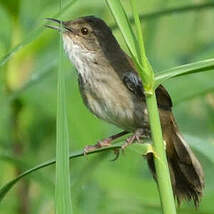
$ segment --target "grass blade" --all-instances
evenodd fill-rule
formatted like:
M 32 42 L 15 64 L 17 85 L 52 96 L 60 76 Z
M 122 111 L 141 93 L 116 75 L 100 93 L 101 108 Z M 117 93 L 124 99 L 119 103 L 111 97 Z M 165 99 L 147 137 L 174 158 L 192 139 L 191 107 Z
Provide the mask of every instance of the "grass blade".
M 122 6 L 119 1 L 107 0 L 108 4 L 116 21 L 117 22 L 125 40 L 128 47 L 131 44 L 135 43 L 133 46 L 134 51 L 135 51 L 132 57 L 134 61 L 138 61 L 143 69 L 139 69 L 138 65 L 137 68 L 138 72 L 142 78 L 142 80 L 146 97 L 147 110 L 148 110 L 151 132 L 155 153 L 158 158 L 154 158 L 157 180 L 163 213 L 166 214 L 168 213 L 175 214 L 176 212 L 175 204 L 173 194 L 170 178 L 169 170 L 166 157 L 166 153 L 164 147 L 162 134 L 159 116 L 156 97 L 154 92 L 153 85 L 154 81 L 153 76 L 154 75 L 151 67 L 146 57 L 146 52 L 145 54 L 143 39 L 139 17 L 135 0 L 131 0 L 132 8 L 135 22 L 137 30 L 137 34 L 139 43 L 137 43 L 135 37 L 131 31 L 129 22 Z M 142 46 L 141 48 L 137 49 L 138 46 Z
M 124 9 L 119 0 L 118 1 L 110 0 L 106 0 L 106 2 L 121 32 L 128 48 L 131 54 L 133 60 L 137 69 L 137 70 L 141 71 L 140 73 L 143 82 L 146 89 L 148 89 L 148 93 L 152 88 L 151 81 L 147 81 L 152 78 L 151 76 L 151 72 L 147 72 L 148 69 L 142 66 L 145 66 L 140 63 L 141 50 L 138 43 L 136 38 L 129 21 Z M 144 74 L 145 75 L 141 75 L 143 72 Z
M 70 179 L 69 156 L 69 134 L 67 116 L 66 92 L 65 81 L 65 72 L 63 68 L 63 57 L 62 36 L 62 32 L 60 32 L 59 61 L 58 77 L 57 92 L 57 113 L 56 136 L 56 175 L 55 198 L 55 204 L 56 214 L 71 214 L 72 212 L 71 192 Z M 62 7 L 62 0 L 60 2 L 60 11 Z M 62 21 L 61 23 L 61 30 L 62 28 Z
M 143 65 L 146 65 L 147 61 L 146 63 L 146 58 L 144 45 L 143 38 L 142 29 L 140 20 L 138 16 L 136 1 L 134 0 L 132 2 L 131 0 L 132 11 L 137 11 L 132 15 L 134 15 L 134 19 L 136 28 L 137 38 L 139 50 L 139 54 L 138 56 L 140 63 L 141 61 Z
M 28 170 L 27 170 L 14 179 L 9 182 L 0 188 L 0 201 L 2 201 L 10 189 L 20 180 L 26 176 L 38 170 L 54 164 L 56 163 L 56 160 L 52 160 L 48 161 L 44 163 L 38 165 Z M 82 156 L 83 154 L 82 150 L 81 152 L 75 152 L 70 155 L 70 159 Z
M 137 40 L 138 42 L 136 46 L 139 48 L 138 62 L 139 61 L 143 68 L 143 70 L 138 70 L 141 78 L 142 79 L 145 91 L 145 93 L 149 93 L 152 91 L 154 79 L 154 75 L 152 69 L 152 67 L 149 62 L 145 53 L 144 43 L 143 39 L 142 26 L 139 17 L 138 13 L 137 4 L 135 0 L 131 1 L 130 0 L 131 4 L 133 13 L 135 24 L 137 36 Z
M 24 178 L 28 175 L 41 169 L 55 164 L 56 162 L 56 160 L 52 159 L 54 160 L 50 160 L 36 166 L 28 170 L 27 170 L 14 179 L 10 181 L 0 188 L 0 202 L 1 202 L 12 187 L 20 180 Z M 139 153 L 139 147 L 141 152 L 142 152 L 141 155 L 144 155 L 148 153 L 146 152 L 151 152 L 151 146 L 148 142 L 148 144 L 145 143 L 137 147 L 138 149 L 138 151 L 136 151 L 136 145 L 133 145 L 133 149 L 132 150 L 132 145 L 129 147 L 127 148 L 136 152 Z M 111 146 L 95 150 L 96 151 L 88 152 L 87 156 L 88 155 L 89 155 L 97 153 L 104 152 L 112 150 L 121 148 L 121 145 L 124 143 L 122 142 L 121 141 Z M 81 149 L 81 151 L 73 152 L 69 155 L 69 160 L 74 159 L 80 157 L 84 157 L 84 153 Z
M 118 1 L 106 0 L 106 2 L 111 11 L 114 18 L 121 31 L 128 48 L 131 54 L 134 58 L 138 58 L 138 57 L 140 54 L 139 49 L 137 45 L 137 41 L 133 31 L 130 24 L 128 20 L 128 18 L 119 0 Z
M 172 78 L 179 76 L 185 75 L 193 73 L 203 72 L 205 71 L 214 70 L 214 59 L 212 58 L 213 59 L 209 59 L 188 64 L 172 68 L 165 71 L 160 72 L 155 74 L 155 85 L 156 87 L 160 84 L 169 79 Z

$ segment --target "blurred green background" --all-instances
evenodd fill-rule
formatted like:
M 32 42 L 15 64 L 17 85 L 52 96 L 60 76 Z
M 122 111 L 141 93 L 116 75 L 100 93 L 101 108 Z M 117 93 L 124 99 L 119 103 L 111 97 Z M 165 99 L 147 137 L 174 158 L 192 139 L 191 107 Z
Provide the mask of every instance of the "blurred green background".
M 20 44 L 20 48 L 0 69 L 0 187 L 23 171 L 47 160 L 54 158 L 55 154 L 56 91 L 56 75 L 58 67 L 58 57 L 59 37 L 56 32 L 43 27 L 45 17 L 52 17 L 59 12 L 59 1 L 45 0 L 0 0 L 0 60 L 1 64 L 10 50 Z M 73 209 L 75 214 L 93 214 L 97 213 L 106 214 L 135 213 L 157 214 L 161 213 L 160 204 L 157 189 L 144 159 L 136 153 L 127 150 L 116 162 L 109 161 L 114 157 L 112 153 L 97 154 L 77 159 L 71 161 L 71 176 Z M 156 72 L 176 66 L 213 57 L 214 53 L 214 1 L 194 0 L 139 0 L 138 3 L 141 14 L 173 8 L 210 3 L 209 7 L 199 10 L 194 10 L 157 17 L 144 20 L 144 29 L 145 44 L 148 56 Z M 203 199 L 197 212 L 199 214 L 214 214 L 214 208 L 214 101 L 214 71 L 202 73 L 172 79 L 164 84 L 171 96 L 174 104 L 174 112 L 180 129 L 202 163 L 206 177 L 206 187 Z M 83 105 L 78 89 L 76 71 L 65 55 L 62 62 L 67 76 L 67 98 L 69 113 L 70 147 L 71 151 L 81 150 L 86 144 L 93 144 L 98 140 L 117 133 L 119 129 L 96 118 Z M 9 193 L 0 204 L 0 214 L 29 214 L 54 213 L 54 194 L 55 168 L 51 166 L 37 172 L 18 183 Z M 106 5 L 104 0 L 77 0 L 67 8 L 60 17 L 65 20 L 87 15 L 95 15 L 105 20 L 110 26 L 114 26 L 114 21 Z M 178 210 L 178 214 L 187 214 L 196 213 L 192 203 L 184 203 Z M 124 42 L 119 31 L 116 28 L 113 32 L 125 50 Z M 121 0 L 130 16 L 130 6 L 128 0 Z M 63 7 L 73 1 L 63 0 Z

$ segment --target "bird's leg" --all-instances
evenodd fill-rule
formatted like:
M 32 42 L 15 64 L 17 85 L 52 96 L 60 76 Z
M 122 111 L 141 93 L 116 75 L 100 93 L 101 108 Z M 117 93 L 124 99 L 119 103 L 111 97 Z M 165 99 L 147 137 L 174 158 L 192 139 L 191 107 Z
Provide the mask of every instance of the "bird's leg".
M 140 142 L 141 139 L 144 138 L 148 137 L 150 134 L 150 130 L 148 130 L 144 128 L 140 128 L 136 130 L 133 135 L 127 138 L 125 143 L 121 146 L 121 149 L 124 151 L 126 147 L 127 147 L 137 141 L 138 142 Z
M 123 131 L 119 133 L 104 139 L 97 142 L 97 144 L 93 145 L 89 145 L 84 148 L 84 154 L 88 154 L 87 153 L 95 150 L 101 148 L 110 146 L 112 141 L 118 138 L 123 136 L 129 132 L 127 131 Z

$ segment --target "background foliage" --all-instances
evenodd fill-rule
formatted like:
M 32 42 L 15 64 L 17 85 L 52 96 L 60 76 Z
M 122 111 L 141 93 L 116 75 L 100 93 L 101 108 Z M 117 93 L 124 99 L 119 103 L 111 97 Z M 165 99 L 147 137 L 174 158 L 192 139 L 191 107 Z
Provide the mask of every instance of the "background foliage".
M 59 5 L 58 1 L 44 0 L 33 1 L 25 0 L 0 1 L 0 16 L 1 20 L 0 37 L 0 100 L 1 107 L 0 122 L 0 187 L 19 174 L 24 170 L 54 157 L 55 153 L 56 95 L 56 76 L 58 57 L 58 36 L 55 32 L 43 28 L 45 17 L 52 17 L 57 14 Z M 160 205 L 155 183 L 153 181 L 143 158 L 135 153 L 128 150 L 115 162 L 111 162 L 112 153 L 97 154 L 71 161 L 71 175 L 72 179 L 71 188 L 73 209 L 74 213 L 149 213 L 153 214 L 160 213 Z M 164 83 L 171 96 L 174 104 L 174 112 L 181 131 L 201 161 L 206 175 L 206 187 L 204 197 L 197 213 L 202 214 L 212 214 L 214 210 L 213 204 L 214 194 L 214 159 L 212 155 L 214 151 L 214 92 L 214 72 L 211 71 L 177 78 Z M 202 10 L 171 14 L 167 16 L 144 20 L 144 37 L 147 54 L 156 72 L 179 65 L 213 57 L 214 51 L 213 24 L 214 14 L 214 1 L 209 1 L 213 5 Z M 47 213 L 54 213 L 54 193 L 55 167 L 49 167 L 37 172 L 23 180 L 12 189 L 0 205 L 0 213 L 4 214 Z M 74 68 L 65 55 L 63 62 L 67 77 L 67 100 L 69 112 L 69 125 L 71 146 L 70 150 L 75 151 L 81 149 L 87 144 L 93 144 L 98 140 L 117 132 L 118 128 L 97 119 L 91 115 L 82 103 L 78 90 L 77 79 Z M 104 19 L 109 25 L 114 26 L 114 21 L 103 0 L 84 1 L 76 0 L 72 6 L 68 6 L 61 17 L 65 20 L 92 14 Z M 208 2 L 201 0 L 196 1 L 182 0 L 178 1 L 172 0 L 154 0 L 150 1 L 139 0 L 139 6 L 142 14 L 171 8 L 202 4 Z M 177 211 L 181 214 L 190 214 L 196 212 L 191 203 L 185 203 Z M 15 55 L 3 65 L 6 54 L 22 41 L 19 52 L 11 52 Z M 125 48 L 122 38 L 118 30 L 114 27 L 114 33 L 121 45 Z M 126 0 L 122 0 L 128 13 L 130 6 Z M 69 4 L 70 1 L 63 0 L 63 5 Z

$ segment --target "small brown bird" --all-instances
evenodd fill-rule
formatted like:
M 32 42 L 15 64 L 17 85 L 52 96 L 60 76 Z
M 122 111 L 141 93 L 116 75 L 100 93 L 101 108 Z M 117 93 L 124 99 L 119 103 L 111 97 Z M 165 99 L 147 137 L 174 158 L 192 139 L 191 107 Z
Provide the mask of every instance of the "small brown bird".
M 134 135 L 128 138 L 123 148 L 142 137 L 150 137 L 150 132 L 148 116 L 145 100 L 144 90 L 142 84 L 135 67 L 131 59 L 120 47 L 108 26 L 101 19 L 91 16 L 86 16 L 73 21 L 62 21 L 64 48 L 70 59 L 75 66 L 78 72 L 79 88 L 84 102 L 91 112 L 98 117 L 123 129 L 123 132 L 100 141 L 95 145 L 86 147 L 86 152 L 101 147 L 110 145 L 112 140 L 130 132 Z M 177 127 L 172 111 L 172 103 L 169 95 L 165 88 L 160 85 L 156 90 L 157 99 L 164 141 L 166 142 L 166 150 L 172 184 L 174 193 L 179 203 L 184 199 L 194 201 L 195 206 L 198 206 L 204 187 L 204 174 L 200 163 L 182 137 Z M 146 157 L 154 178 L 156 177 L 155 172 L 153 156 L 151 154 Z M 52 26 L 48 25 L 49 27 L 60 31 L 60 26 Z M 59 24 L 61 22 L 55 19 L 48 19 Z

